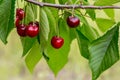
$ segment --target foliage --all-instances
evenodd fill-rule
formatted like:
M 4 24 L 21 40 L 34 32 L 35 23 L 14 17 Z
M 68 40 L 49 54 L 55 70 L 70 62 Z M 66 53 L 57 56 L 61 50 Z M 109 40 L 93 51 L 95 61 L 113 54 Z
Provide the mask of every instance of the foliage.
M 72 10 L 66 9 L 58 10 L 54 8 L 43 7 L 39 7 L 30 3 L 24 2 L 23 0 L 19 1 L 19 4 L 17 4 L 17 0 L 0 0 L 0 38 L 4 44 L 8 43 L 7 42 L 7 38 L 10 32 L 10 31 L 14 29 L 15 15 L 15 11 L 16 7 L 15 6 L 23 3 L 24 5 L 22 8 L 26 11 L 26 15 L 27 15 L 24 20 L 25 24 L 27 24 L 31 21 L 35 21 L 35 20 L 39 21 L 40 25 L 40 32 L 38 36 L 33 38 L 25 37 L 20 37 L 22 45 L 23 45 L 23 57 L 25 57 L 25 61 L 28 68 L 32 73 L 34 69 L 34 68 L 41 58 L 43 56 L 48 64 L 48 65 L 55 75 L 57 75 L 59 71 L 63 68 L 68 61 L 68 57 L 70 49 L 70 45 L 73 40 L 77 39 L 81 55 L 89 61 L 90 66 L 92 73 L 92 80 L 96 80 L 101 74 L 103 72 L 109 68 L 119 60 L 118 39 L 119 41 L 119 29 L 120 23 L 115 21 L 114 19 L 115 15 L 114 9 L 109 9 L 103 10 L 109 19 L 107 18 L 100 18 L 95 15 L 97 14 L 96 10 L 90 9 L 85 10 L 75 9 L 74 14 L 76 16 L 80 19 L 81 23 L 78 27 L 73 29 L 68 27 L 66 23 L 66 17 L 67 17 L 72 14 Z M 59 35 L 64 38 L 65 42 L 62 48 L 58 49 L 54 49 L 51 45 L 51 37 L 56 35 Z M 108 0 L 94 0 L 94 5 L 98 5 L 102 6 L 107 5 L 112 5 L 116 3 L 120 2 L 120 0 L 116 0 L 112 1 Z M 59 4 L 79 4 L 81 3 L 79 1 L 76 3 L 76 0 L 71 0 L 70 2 L 67 0 L 58 0 Z M 88 17 L 94 22 L 97 24 L 97 27 L 93 27 L 93 25 L 90 25 L 89 20 L 88 22 Z M 53 3 L 57 3 L 56 2 L 55 0 L 43 0 L 43 2 Z M 83 3 L 83 5 L 89 5 L 90 3 L 86 0 L 81 0 Z

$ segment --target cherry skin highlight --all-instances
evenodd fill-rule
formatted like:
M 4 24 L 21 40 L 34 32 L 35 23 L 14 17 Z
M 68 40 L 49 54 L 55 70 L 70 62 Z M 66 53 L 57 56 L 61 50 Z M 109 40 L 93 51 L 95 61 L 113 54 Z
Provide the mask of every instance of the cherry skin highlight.
M 30 37 L 34 37 L 38 35 L 39 33 L 39 26 L 37 24 L 33 23 L 31 24 L 30 22 L 26 29 L 26 35 Z
M 78 26 L 80 23 L 80 22 L 79 18 L 78 18 L 74 16 L 69 16 L 67 19 L 67 23 L 70 28 L 74 28 Z
M 53 36 L 51 40 L 51 44 L 54 48 L 58 49 L 62 47 L 64 43 L 64 39 L 62 37 L 54 36 Z
M 24 24 L 20 24 L 17 28 L 17 32 L 19 36 L 24 37 L 26 36 L 26 25 Z
M 21 8 L 17 8 L 16 12 L 16 16 L 18 16 L 21 21 L 25 16 L 25 11 Z

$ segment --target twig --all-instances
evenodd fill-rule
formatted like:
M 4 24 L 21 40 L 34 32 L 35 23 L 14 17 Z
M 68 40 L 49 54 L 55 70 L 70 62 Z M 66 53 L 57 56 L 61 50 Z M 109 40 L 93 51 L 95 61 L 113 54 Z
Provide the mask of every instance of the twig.
M 71 9 L 74 7 L 74 8 L 87 9 L 120 9 L 120 6 L 96 6 L 90 5 L 84 6 L 86 5 L 64 5 L 56 4 L 46 3 L 40 2 L 33 0 L 24 0 L 26 1 L 34 4 L 42 7 L 44 6 L 57 8 L 62 9 L 64 8 Z

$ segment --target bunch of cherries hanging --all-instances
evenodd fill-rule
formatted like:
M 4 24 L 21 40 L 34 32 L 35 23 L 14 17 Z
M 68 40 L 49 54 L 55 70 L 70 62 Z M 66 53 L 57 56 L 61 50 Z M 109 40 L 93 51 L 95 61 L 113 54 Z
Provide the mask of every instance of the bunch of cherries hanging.
M 39 29 L 40 31 L 39 27 L 40 29 L 39 22 L 37 21 L 33 22 L 32 20 L 28 25 L 20 23 L 22 22 L 22 21 L 25 17 L 25 11 L 23 9 L 19 8 L 17 8 L 16 11 L 16 19 L 15 23 L 18 35 L 22 37 L 24 37 L 28 36 L 32 38 L 37 36 L 39 33 Z M 64 39 L 62 37 L 58 36 L 53 36 L 51 40 L 51 44 L 54 48 L 58 49 L 62 47 L 64 43 Z M 67 20 L 66 20 L 68 25 L 70 28 L 74 28 L 78 26 L 80 23 L 80 22 L 79 18 L 76 17 L 72 15 L 73 16 L 68 16 Z
M 32 38 L 33 37 L 37 36 L 39 33 L 39 22 L 35 21 L 37 22 L 33 22 L 31 21 L 28 25 L 20 23 L 22 22 L 22 21 L 25 17 L 25 11 L 23 9 L 19 8 L 17 8 L 16 11 L 16 22 L 15 23 L 18 35 L 22 37 L 24 37 L 28 36 Z

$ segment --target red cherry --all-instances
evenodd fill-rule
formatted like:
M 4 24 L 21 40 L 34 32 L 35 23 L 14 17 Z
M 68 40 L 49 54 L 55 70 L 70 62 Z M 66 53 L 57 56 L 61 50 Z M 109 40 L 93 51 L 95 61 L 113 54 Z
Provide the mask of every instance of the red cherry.
M 70 28 L 74 28 L 78 26 L 80 23 L 80 22 L 79 18 L 78 18 L 74 16 L 69 16 L 67 19 L 67 23 Z
M 26 35 L 26 25 L 22 24 L 20 24 L 17 28 L 17 33 L 20 35 L 18 36 L 25 37 Z
M 16 12 L 16 16 L 18 16 L 21 21 L 25 16 L 25 11 L 23 9 L 19 8 L 17 8 Z
M 29 24 L 26 29 L 26 34 L 30 37 L 34 37 L 38 35 L 39 31 L 39 25 L 38 27 L 35 23 L 31 24 L 29 22 Z
M 16 27 L 18 27 L 20 24 L 20 20 L 18 16 L 17 15 L 15 22 Z
M 58 49 L 62 47 L 64 43 L 64 39 L 60 37 L 56 36 L 53 36 L 51 40 L 51 44 L 54 48 Z

